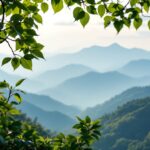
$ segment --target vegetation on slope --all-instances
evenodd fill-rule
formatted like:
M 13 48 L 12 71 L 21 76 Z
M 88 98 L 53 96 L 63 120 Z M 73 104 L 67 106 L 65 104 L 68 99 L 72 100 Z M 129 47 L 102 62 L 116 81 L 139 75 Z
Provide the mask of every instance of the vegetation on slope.
M 3 88 L 8 90 L 8 97 L 5 93 L 5 96 L 1 91 L 0 94 L 0 146 L 1 150 L 55 150 L 91 150 L 90 145 L 101 135 L 99 130 L 100 126 L 100 124 L 99 120 L 93 121 L 88 117 L 87 117 L 83 120 L 79 118 L 78 119 L 79 122 L 75 125 L 74 124 L 73 128 L 78 130 L 76 136 L 72 135 L 65 135 L 61 133 L 56 136 L 52 137 L 48 137 L 48 135 L 46 135 L 41 131 L 39 131 L 41 127 L 38 126 L 32 123 L 31 123 L 25 119 L 21 120 L 18 118 L 25 118 L 22 116 L 20 116 L 20 111 L 15 108 L 14 106 L 19 104 L 22 100 L 22 97 L 20 96 L 20 92 L 23 93 L 23 91 L 19 90 L 18 87 L 24 80 L 19 80 L 15 85 L 15 87 L 10 86 L 6 81 L 2 82 L 0 82 L 0 88 Z M 10 99 L 14 96 L 14 100 Z
M 102 123 L 104 127 L 102 131 L 102 136 L 100 141 L 95 144 L 96 149 L 101 150 L 146 150 L 150 149 L 150 116 L 149 118 L 150 110 L 150 98 L 144 98 L 146 99 L 134 100 L 129 102 L 121 107 L 117 108 L 119 109 L 113 113 L 109 115 L 104 116 L 102 119 Z

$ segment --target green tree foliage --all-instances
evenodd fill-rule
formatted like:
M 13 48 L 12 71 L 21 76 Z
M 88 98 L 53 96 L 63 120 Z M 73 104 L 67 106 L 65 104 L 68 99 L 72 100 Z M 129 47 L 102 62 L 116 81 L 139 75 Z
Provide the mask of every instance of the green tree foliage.
M 150 148 L 150 116 L 149 118 L 150 110 L 150 99 L 148 96 L 147 98 L 139 99 L 135 99 L 119 107 L 116 111 L 111 114 L 106 115 L 101 118 L 102 122 L 103 129 L 102 130 L 102 135 L 101 139 L 97 142 L 95 144 L 95 149 L 106 150 L 149 150 Z
M 80 21 L 80 22 L 84 28 L 88 24 L 91 15 L 98 15 L 104 22 L 104 26 L 105 28 L 112 24 L 119 33 L 124 26 L 130 27 L 132 24 L 137 30 L 142 25 L 143 21 L 143 17 L 147 17 L 147 26 L 150 28 L 149 12 L 150 2 L 149 0 L 130 0 L 124 1 L 98 0 L 53 0 L 49 1 L 43 0 L 0 0 L 0 43 L 6 43 L 10 49 L 14 57 L 8 57 L 3 60 L 2 65 L 6 64 L 6 63 L 10 62 L 15 70 L 20 66 L 24 67 L 23 68 L 31 70 L 32 68 L 32 60 L 35 59 L 44 58 L 42 51 L 44 46 L 35 39 L 38 35 L 37 31 L 40 23 L 43 24 L 42 13 L 46 13 L 51 5 L 54 13 L 60 12 L 64 7 L 66 5 L 73 8 L 73 16 L 76 21 Z M 11 42 L 15 42 L 15 47 L 12 46 Z
M 101 128 L 99 120 L 93 121 L 88 117 L 84 119 L 78 118 L 78 123 L 72 127 L 77 130 L 76 136 L 74 135 L 65 135 L 61 133 L 56 136 L 51 137 L 46 134 L 46 131 L 38 124 L 29 120 L 25 119 L 24 118 L 20 111 L 15 108 L 15 105 L 19 105 L 21 103 L 22 99 L 20 95 L 22 95 L 19 93 L 24 93 L 24 92 L 18 89 L 18 86 L 25 80 L 23 79 L 17 82 L 14 87 L 10 86 L 6 81 L 0 82 L 0 89 L 4 89 L 2 90 L 5 91 L 5 95 L 2 91 L 0 94 L 0 149 L 3 150 L 58 150 L 88 150 L 93 149 L 89 147 L 95 140 L 99 139 L 100 135 L 101 135 L 99 130 L 100 126 Z

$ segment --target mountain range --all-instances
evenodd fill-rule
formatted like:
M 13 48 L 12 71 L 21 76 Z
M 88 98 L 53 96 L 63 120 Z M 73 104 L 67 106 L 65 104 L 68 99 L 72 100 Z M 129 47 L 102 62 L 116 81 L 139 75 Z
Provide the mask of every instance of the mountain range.
M 81 110 L 74 106 L 63 104 L 63 103 L 56 100 L 57 99 L 52 99 L 51 97 L 42 95 L 28 93 L 24 95 L 22 95 L 23 99 L 23 101 L 24 101 L 33 105 L 42 109 L 46 111 L 58 111 L 73 118 L 76 116 L 74 115 L 77 115 L 81 113 Z
M 117 108 L 130 101 L 136 99 L 141 99 L 146 97 L 150 97 L 150 86 L 146 86 L 148 87 L 134 87 L 123 92 L 115 96 L 102 104 L 98 105 L 97 105 L 94 107 L 87 108 L 86 110 L 82 112 L 82 116 L 84 116 L 88 115 L 94 119 L 104 115 L 107 114 L 111 113 L 117 109 Z
M 132 77 L 137 77 L 135 78 L 141 77 L 150 76 L 150 60 L 146 59 L 139 59 L 141 60 L 137 60 L 129 62 L 129 63 L 122 67 L 118 70 L 119 72 Z
M 95 143 L 94 148 L 97 150 L 149 150 L 150 148 L 150 116 L 149 118 L 150 110 L 150 98 L 145 98 L 143 99 L 135 100 L 131 101 L 117 109 L 116 111 L 101 118 L 102 124 L 101 133 L 102 135 L 99 141 Z
M 89 106 L 93 106 L 97 104 L 99 104 L 109 99 L 115 95 L 118 94 L 123 91 L 134 86 L 142 86 L 149 85 L 150 83 L 150 77 L 142 78 L 134 78 L 115 71 L 111 72 L 102 73 L 96 72 L 89 72 L 81 76 L 70 79 L 53 88 L 50 88 L 40 92 L 41 93 L 51 96 L 51 97 L 61 101 L 64 103 L 69 104 L 76 105 L 80 104 L 80 107 L 84 108 Z
M 32 80 L 27 78 L 24 82 L 24 84 L 20 86 L 21 89 L 29 92 L 37 92 L 37 91 L 45 88 L 45 86 L 39 82 Z M 5 72 L 0 70 L 0 81 L 6 80 L 8 82 L 12 85 L 13 85 L 19 80 L 23 78 L 24 77 L 8 73 Z
M 86 48 L 84 48 L 77 52 L 68 54 L 61 54 L 47 58 L 45 62 L 37 65 L 37 67 L 35 64 L 36 71 L 39 67 L 41 70 L 41 72 L 45 72 L 42 70 L 50 70 L 62 67 L 67 65 L 74 64 L 83 64 L 81 65 L 87 66 L 93 69 L 97 70 L 101 72 L 107 72 L 105 71 L 115 70 L 130 62 L 130 61 L 142 59 L 150 59 L 150 53 L 147 51 L 141 49 L 135 48 L 129 49 L 121 46 L 115 43 L 106 47 L 97 46 L 93 46 Z
M 19 87 L 29 93 L 23 96 L 24 102 L 20 105 L 20 109 L 34 119 L 37 117 L 39 122 L 43 124 L 47 128 L 51 128 L 54 130 L 64 131 L 70 129 L 66 124 L 71 125 L 74 121 L 74 116 L 79 115 L 83 116 L 88 115 L 92 116 L 94 118 L 98 118 L 105 114 L 111 113 L 116 110 L 118 106 L 121 106 L 127 102 L 134 99 L 146 97 L 150 96 L 150 70 L 150 52 L 135 48 L 132 49 L 124 48 L 117 44 L 114 44 L 107 47 L 94 46 L 87 48 L 85 48 L 78 52 L 70 54 L 62 54 L 48 58 L 42 63 L 35 64 L 34 66 L 36 73 L 31 76 Z M 19 75 L 15 75 L 15 71 L 14 73 L 7 73 L 12 71 L 8 69 L 5 69 L 9 71 L 7 72 L 0 70 L 0 81 L 5 80 L 9 81 L 10 83 L 14 85 L 16 81 L 24 77 Z M 92 107 L 87 109 L 81 114 L 80 108 L 85 108 L 90 107 L 88 106 Z M 62 124 L 62 129 L 61 126 L 61 122 L 65 121 L 67 123 Z M 23 71 L 20 73 L 26 75 Z M 139 87 L 141 86 L 148 86 L 146 87 Z M 59 118 L 59 121 L 56 119 Z
M 23 101 L 17 108 L 21 110 L 23 113 L 27 114 L 27 116 L 34 120 L 35 119 L 42 125 L 46 128 L 52 131 L 63 132 L 71 129 L 71 127 L 75 122 L 72 118 L 58 111 L 46 111 L 38 107 L 33 104 L 29 103 L 25 101 Z
M 43 73 L 39 75 L 34 77 L 33 79 L 39 82 L 40 80 L 40 82 L 45 84 L 45 87 L 54 87 L 59 84 L 67 80 L 75 77 L 80 76 L 87 73 L 91 71 L 92 69 L 86 66 L 78 64 L 69 64 L 71 65 L 64 66 L 64 67 L 53 70 L 50 70 Z

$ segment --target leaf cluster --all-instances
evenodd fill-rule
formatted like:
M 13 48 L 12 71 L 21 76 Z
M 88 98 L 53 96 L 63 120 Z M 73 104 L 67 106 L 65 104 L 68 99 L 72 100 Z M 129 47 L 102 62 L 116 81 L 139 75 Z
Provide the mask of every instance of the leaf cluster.
M 15 105 L 19 105 L 21 103 L 22 99 L 20 95 L 20 93 L 25 93 L 17 88 L 20 86 L 24 80 L 23 78 L 16 83 L 14 87 L 10 86 L 6 81 L 0 82 L 0 89 L 3 89 L 3 92 L 0 93 L 0 146 L 1 150 L 12 150 L 16 149 L 23 150 L 74 150 L 92 150 L 91 145 L 94 141 L 99 139 L 100 135 L 100 124 L 99 120 L 93 121 L 88 117 L 87 116 L 84 120 L 78 117 L 78 123 L 72 127 L 77 130 L 77 131 L 76 135 L 64 135 L 63 133 L 59 133 L 55 136 L 48 136 L 45 132 L 45 130 L 41 128 L 42 127 L 38 125 L 34 123 L 34 125 L 31 121 L 27 121 L 23 119 L 19 121 L 20 116 L 22 116 L 21 112 L 15 108 Z M 43 134 L 46 135 L 46 136 L 43 136 Z M 6 93 L 8 93 L 8 97 L 7 95 Z M 42 129 L 42 133 L 40 129 Z

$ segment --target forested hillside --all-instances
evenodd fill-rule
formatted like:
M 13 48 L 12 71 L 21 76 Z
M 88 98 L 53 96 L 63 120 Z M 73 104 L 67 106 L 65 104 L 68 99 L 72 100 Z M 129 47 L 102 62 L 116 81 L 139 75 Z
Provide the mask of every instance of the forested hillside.
M 149 150 L 150 148 L 150 115 L 149 117 L 150 111 L 150 98 L 144 98 L 146 99 L 134 100 L 120 107 L 116 111 L 111 114 L 102 117 L 102 126 L 103 124 L 102 136 L 100 140 L 94 145 L 97 150 Z
M 87 108 L 86 110 L 82 112 L 82 116 L 84 116 L 88 115 L 93 118 L 99 118 L 99 117 L 109 113 L 111 113 L 116 110 L 118 106 L 121 106 L 129 101 L 136 99 L 142 99 L 140 98 L 150 97 L 150 87 L 148 86 L 146 87 L 135 87 L 127 90 L 115 96 L 102 104 L 98 105 L 94 106 L 96 107 Z

